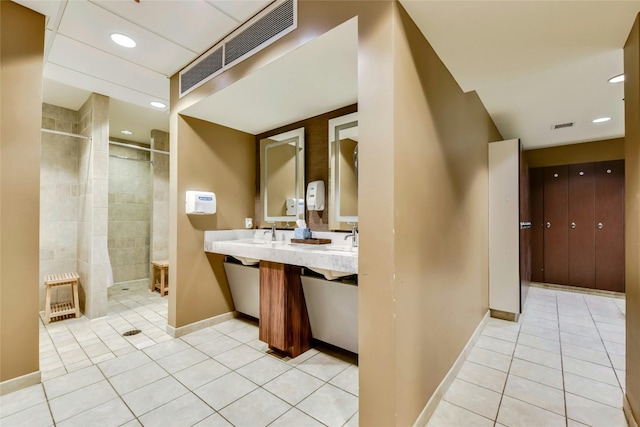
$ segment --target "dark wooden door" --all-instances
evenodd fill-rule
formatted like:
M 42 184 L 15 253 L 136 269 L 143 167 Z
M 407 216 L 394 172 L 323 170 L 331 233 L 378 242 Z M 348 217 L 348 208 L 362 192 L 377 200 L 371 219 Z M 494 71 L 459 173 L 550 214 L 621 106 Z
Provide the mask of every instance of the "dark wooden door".
M 595 288 L 595 230 L 593 226 L 595 215 L 595 164 L 590 162 L 585 164 L 569 165 L 569 230 L 569 285 L 588 288 Z
M 601 162 L 596 165 L 595 196 L 595 253 L 596 277 L 595 281 L 597 289 L 625 292 L 624 275 L 624 160 Z
M 530 184 L 530 201 L 531 223 L 532 223 L 530 236 L 531 242 L 531 280 L 535 282 L 544 282 L 544 187 L 544 168 L 535 168 L 530 170 L 529 176 Z
M 567 285 L 569 281 L 568 254 L 568 242 L 569 238 L 568 231 L 568 166 L 554 166 L 545 168 L 544 177 L 544 220 L 545 224 L 544 233 L 544 279 L 546 283 Z

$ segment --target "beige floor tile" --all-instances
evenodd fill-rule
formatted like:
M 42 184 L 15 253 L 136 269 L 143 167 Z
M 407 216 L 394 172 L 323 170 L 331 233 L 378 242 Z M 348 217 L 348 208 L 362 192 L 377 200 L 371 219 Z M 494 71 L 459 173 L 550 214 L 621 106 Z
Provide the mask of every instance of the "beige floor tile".
M 3 427 L 16 427 L 35 426 L 42 427 L 55 426 L 48 406 L 46 403 L 40 403 L 18 412 L 12 414 L 5 417 L 3 412 L 3 416 L 0 423 Z
M 329 384 L 325 384 L 297 405 L 298 409 L 329 426 L 341 426 L 347 422 L 358 410 L 358 398 L 340 389 Z
M 228 336 L 240 342 L 245 343 L 258 339 L 259 331 L 258 327 L 252 325 L 237 330 L 229 333 Z
M 292 405 L 296 405 L 305 398 L 322 386 L 324 382 L 317 378 L 297 369 L 292 369 L 264 385 L 264 388 Z
M 211 357 L 214 357 L 218 355 L 226 352 L 243 344 L 240 342 L 224 335 L 205 342 L 196 346 L 197 349 Z
M 528 315 L 525 315 L 522 321 L 523 325 L 531 325 L 540 327 L 552 330 L 558 330 L 558 320 L 550 320 L 537 317 Z
M 602 351 L 593 350 L 581 347 L 566 343 L 562 344 L 562 353 L 563 355 L 590 362 L 610 367 L 611 365 L 610 359 L 606 352 Z
M 441 401 L 428 422 L 426 427 L 467 427 L 471 426 L 478 427 L 492 427 L 494 422 L 477 414 L 457 406 L 445 401 Z
M 566 372 L 581 376 L 612 385 L 619 385 L 613 368 L 595 364 L 593 363 L 580 360 L 565 356 L 563 356 L 563 370 Z
M 265 354 L 256 350 L 248 345 L 242 345 L 214 357 L 215 360 L 233 370 L 237 369 L 245 365 L 261 358 L 265 356 Z
M 292 409 L 290 405 L 261 388 L 259 388 L 231 404 L 220 410 L 220 414 L 226 419 L 230 421 L 235 427 L 260 427 L 267 426 L 286 412 Z
M 37 384 L 0 397 L 0 413 L 3 418 L 10 415 L 40 404 L 46 403 L 47 399 L 41 384 Z
M 511 361 L 511 357 L 485 349 L 474 347 L 470 353 L 467 359 L 472 362 L 505 372 L 508 372 Z
M 548 310 L 538 310 L 531 306 L 526 309 L 524 313 L 525 315 L 542 319 L 549 320 L 556 322 L 558 321 L 558 313 Z
M 194 425 L 194 427 L 235 427 L 226 420 L 219 414 L 215 413 Z
M 513 342 L 500 339 L 484 335 L 481 335 L 477 340 L 474 347 L 482 348 L 510 356 L 513 354 L 515 347 L 515 343 Z
M 559 336 L 559 332 L 557 330 L 549 329 L 527 324 L 528 325 L 523 325 L 520 332 L 539 337 L 551 340 L 559 341 L 560 340 Z
M 106 380 L 96 383 L 63 395 L 48 401 L 55 422 L 58 423 L 90 409 L 94 408 L 116 398 L 117 394 L 108 382 Z
M 328 381 L 346 369 L 351 365 L 347 362 L 331 355 L 323 353 L 318 353 L 305 361 L 297 365 L 297 368 L 324 381 Z
M 255 383 L 259 385 L 262 385 L 268 382 L 292 368 L 291 366 L 278 360 L 274 357 L 268 355 L 260 358 L 236 370 L 236 372 Z
M 561 369 L 561 358 L 560 354 L 523 345 L 517 344 L 515 354 L 514 352 L 514 357 L 531 362 L 541 364 L 541 365 L 556 369 Z
M 525 305 L 525 310 L 523 311 L 527 312 L 531 310 L 554 314 L 556 314 L 556 316 L 558 311 L 556 304 L 542 304 L 534 302 L 527 302 Z
M 607 341 L 603 341 L 607 353 L 620 356 L 625 356 L 626 354 L 626 345 Z
M 507 396 L 503 396 L 498 415 L 497 422 L 510 427 L 529 427 L 534 426 L 557 427 L 566 427 L 566 419 L 565 417 L 519 400 Z
M 169 373 L 174 373 L 180 371 L 210 358 L 207 355 L 194 348 L 188 348 L 188 349 L 160 359 L 156 360 L 159 365 Z
M 88 410 L 57 424 L 57 426 L 64 427 L 84 427 L 88 426 L 95 427 L 104 427 L 119 426 L 134 419 L 135 417 L 120 398 L 116 398 L 96 407 Z
M 179 338 L 184 341 L 193 346 L 196 346 L 220 337 L 224 334 L 216 330 L 212 327 L 208 327 L 185 335 Z
M 567 323 L 562 323 L 560 326 L 560 332 L 581 336 L 581 337 L 590 338 L 595 340 L 599 340 L 600 336 L 597 329 L 596 329 L 595 325 L 587 326 L 583 326 Z
M 342 427 L 359 427 L 359 412 L 355 412 L 357 413 Z
M 570 419 L 568 419 L 567 422 L 567 427 L 590 427 L 586 425 Z
M 564 374 L 565 386 L 565 390 L 570 393 L 605 404 L 622 409 L 623 395 L 619 385 L 611 385 L 576 375 L 567 372 Z
M 147 364 L 151 363 L 151 359 L 142 351 L 135 351 L 97 365 L 107 378 L 111 377 Z
M 91 366 L 47 381 L 43 383 L 48 399 L 51 399 L 101 381 L 105 380 L 105 377 L 97 366 Z
M 564 416 L 565 414 L 564 395 L 563 391 L 546 385 L 513 375 L 509 375 L 505 389 L 505 395 L 539 407 L 558 414 Z
M 242 318 L 234 318 L 216 325 L 212 327 L 214 329 L 224 334 L 228 334 L 243 328 L 250 326 L 255 326 L 253 322 L 246 320 Z
M 187 393 L 141 416 L 139 421 L 146 427 L 154 427 L 152 426 L 164 427 L 168 425 L 183 426 L 190 426 L 205 419 L 214 413 L 212 409 L 192 393 Z
M 527 345 L 527 346 L 556 353 L 560 353 L 560 345 L 558 341 L 544 338 L 522 332 L 521 332 L 518 338 L 518 344 Z
M 623 371 L 615 369 L 614 371 L 615 371 L 617 378 L 622 389 L 625 390 L 626 388 L 626 371 Z
M 483 330 L 481 335 L 487 336 L 512 342 L 516 342 L 518 335 L 518 331 L 516 330 L 489 325 L 487 325 Z
M 510 370 L 510 374 L 546 385 L 563 391 L 563 373 L 561 370 L 550 368 L 545 366 L 520 359 L 513 359 Z
M 456 378 L 458 378 L 491 390 L 500 393 L 502 393 L 506 381 L 507 373 L 482 365 L 470 361 L 466 361 L 461 368 Z
M 209 359 L 204 361 L 178 372 L 173 375 L 180 382 L 191 390 L 193 390 L 206 384 L 229 373 L 231 370 L 213 359 Z
M 157 360 L 190 348 L 190 345 L 179 339 L 172 339 L 174 340 L 167 341 L 144 348 L 144 352 L 153 360 Z
M 602 336 L 602 340 L 616 343 L 621 344 L 625 344 L 626 340 L 626 336 L 624 332 L 617 332 L 601 330 L 600 333 L 601 338 Z
M 214 409 L 218 411 L 233 402 L 249 393 L 257 388 L 255 384 L 234 372 L 228 374 L 208 383 L 193 392 Z
M 114 376 L 109 379 L 110 383 L 118 393 L 121 396 L 145 386 L 165 377 L 167 377 L 168 373 L 154 362 L 150 362 L 149 364 L 139 367 L 132 371 L 128 371 Z
M 593 427 L 627 427 L 626 419 L 622 409 L 616 408 L 571 394 L 566 392 L 567 415 L 571 419 L 584 423 Z
M 359 394 L 359 370 L 357 365 L 351 365 L 346 369 L 329 381 L 329 383 L 350 393 L 356 396 L 360 395 Z
M 187 393 L 188 391 L 185 387 L 172 377 L 166 377 L 122 396 L 127 405 L 133 412 L 138 417 L 152 410 L 176 399 L 182 395 Z
M 501 398 L 501 394 L 456 378 L 453 382 L 443 397 L 444 400 L 492 420 L 496 419 L 497 413 Z
M 299 427 L 324 427 L 324 425 L 296 408 L 293 408 L 287 412 L 272 423 L 268 427 L 290 427 L 294 426 Z M 347 424 L 344 426 L 347 427 Z

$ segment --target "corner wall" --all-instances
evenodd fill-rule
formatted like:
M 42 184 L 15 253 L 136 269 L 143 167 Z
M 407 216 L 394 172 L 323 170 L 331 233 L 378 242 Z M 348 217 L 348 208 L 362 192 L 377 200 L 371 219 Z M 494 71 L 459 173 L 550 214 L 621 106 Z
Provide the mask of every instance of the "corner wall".
M 625 408 L 628 417 L 634 416 L 636 424 L 640 423 L 640 366 L 637 362 L 640 358 L 640 14 L 638 14 L 624 48 L 625 99 L 625 279 L 627 308 L 626 313 L 626 397 L 630 407 Z
M 169 155 L 151 152 L 152 168 L 152 211 L 151 252 L 151 260 L 156 261 L 169 260 Z M 169 133 L 153 129 L 151 133 L 152 148 L 158 150 L 169 152 Z
M 0 395 L 12 390 L 8 381 L 27 375 L 26 382 L 19 385 L 12 380 L 12 385 L 25 386 L 40 382 L 38 353 L 39 323 L 38 314 L 40 172 L 42 109 L 42 81 L 45 17 L 12 1 L 0 1 L 0 131 L 0 230 L 0 385 Z

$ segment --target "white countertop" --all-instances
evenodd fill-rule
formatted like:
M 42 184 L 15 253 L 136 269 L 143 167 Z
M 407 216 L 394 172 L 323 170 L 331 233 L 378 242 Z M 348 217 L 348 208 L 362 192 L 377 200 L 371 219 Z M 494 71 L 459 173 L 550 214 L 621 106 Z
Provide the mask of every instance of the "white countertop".
M 358 274 L 358 257 L 357 248 L 351 248 L 351 239 L 345 240 L 346 233 L 321 232 L 313 233 L 313 238 L 332 238 L 332 243 L 328 245 L 298 244 L 290 243 L 294 231 L 276 230 L 276 241 L 271 242 L 269 234 L 264 235 L 264 230 L 234 230 L 206 231 L 204 249 L 207 252 L 217 253 L 236 257 L 242 261 L 254 262 L 258 260 L 277 262 L 285 264 L 302 266 L 324 274 L 329 279 L 348 274 Z

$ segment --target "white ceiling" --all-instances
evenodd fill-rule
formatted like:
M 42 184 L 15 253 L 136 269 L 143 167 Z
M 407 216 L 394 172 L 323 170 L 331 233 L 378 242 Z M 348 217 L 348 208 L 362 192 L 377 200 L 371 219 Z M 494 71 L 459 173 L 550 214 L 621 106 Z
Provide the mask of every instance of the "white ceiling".
M 476 90 L 505 138 L 521 138 L 526 149 L 624 136 L 623 84 L 607 84 L 607 78 L 622 72 L 622 48 L 640 6 L 640 0 L 617 1 L 456 1 L 400 0 L 464 91 Z M 271 2 L 267 0 L 130 0 L 13 0 L 48 16 L 45 46 L 44 101 L 74 109 L 78 109 L 91 91 L 112 97 L 112 135 L 120 137 L 119 130 L 144 125 L 147 120 L 168 124 L 168 112 L 149 109 L 149 102 L 156 99 L 168 105 L 169 77 Z M 192 108 L 189 113 L 204 118 L 208 114 L 232 127 L 257 132 L 295 121 L 303 115 L 322 112 L 354 102 L 353 60 L 357 62 L 351 46 L 342 46 L 345 39 L 332 41 L 329 34 L 326 39 L 306 45 L 290 55 L 231 86 L 203 104 Z M 133 50 L 120 47 L 109 41 L 109 35 L 116 30 L 130 35 L 139 43 Z M 551 125 L 574 121 L 574 128 L 551 131 Z M 610 122 L 595 125 L 590 120 L 600 116 L 611 116 Z M 148 131 L 136 131 L 145 134 L 127 138 L 148 140 Z M 331 65 L 342 56 L 339 68 Z M 291 74 L 291 69 L 311 71 Z M 116 113 L 121 106 L 127 113 Z

